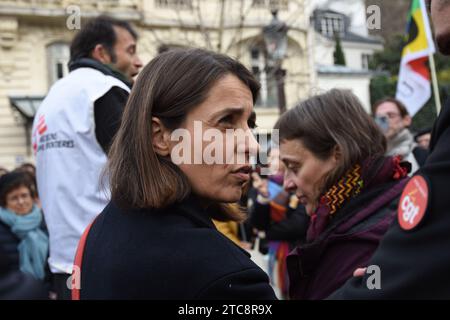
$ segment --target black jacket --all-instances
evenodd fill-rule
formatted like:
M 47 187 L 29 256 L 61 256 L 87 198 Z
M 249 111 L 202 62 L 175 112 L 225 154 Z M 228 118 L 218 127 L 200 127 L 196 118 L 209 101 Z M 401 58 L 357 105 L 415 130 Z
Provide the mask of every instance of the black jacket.
M 10 227 L 0 221 L 0 300 L 33 299 L 46 299 L 48 295 L 47 295 L 45 286 L 41 281 L 35 280 L 32 276 L 22 273 L 19 269 L 19 253 L 17 247 L 21 241 L 10 231 Z
M 1 265 L 5 263 L 5 257 L 0 250 L 0 300 L 27 300 L 34 299 L 44 300 L 48 299 L 48 295 L 46 288 L 42 282 L 35 279 L 30 275 L 21 272 L 17 270 L 13 270 L 9 268 L 4 269 Z
M 450 268 L 450 198 L 449 194 L 450 172 L 450 101 L 448 101 L 438 118 L 433 130 L 430 147 L 430 154 L 425 164 L 416 174 L 424 177 L 427 182 L 429 192 L 427 209 L 421 221 L 413 230 L 405 231 L 400 227 L 397 216 L 368 265 L 375 265 L 379 267 L 381 289 L 368 289 L 367 283 L 372 274 L 367 274 L 362 278 L 352 278 L 329 298 L 336 299 L 450 299 L 450 278 L 447 273 Z
M 20 239 L 12 232 L 10 227 L 4 223 L 5 222 L 0 221 L 0 253 L 1 251 L 3 256 L 8 262 L 9 268 L 12 270 L 19 270 L 19 255 L 18 246 L 20 243 Z
M 114 203 L 110 203 L 94 222 L 87 237 L 81 270 L 81 299 L 257 299 L 276 299 L 266 274 L 250 260 L 248 253 L 217 231 L 207 210 L 202 210 L 197 200 L 192 197 L 180 203 L 163 210 L 142 209 L 124 210 L 117 207 Z
M 428 151 L 425 149 L 419 146 L 416 146 L 412 151 L 415 158 L 420 168 L 421 167 L 425 164 L 425 163 L 428 156 Z
M 299 204 L 296 208 L 286 207 L 286 218 L 278 222 L 271 221 L 271 204 L 260 204 L 257 200 L 255 195 L 253 198 L 253 205 L 249 213 L 250 216 L 249 221 L 252 226 L 260 230 L 264 230 L 266 234 L 266 239 L 269 241 L 289 241 L 295 243 L 305 240 L 306 233 L 309 223 L 309 219 L 304 206 Z

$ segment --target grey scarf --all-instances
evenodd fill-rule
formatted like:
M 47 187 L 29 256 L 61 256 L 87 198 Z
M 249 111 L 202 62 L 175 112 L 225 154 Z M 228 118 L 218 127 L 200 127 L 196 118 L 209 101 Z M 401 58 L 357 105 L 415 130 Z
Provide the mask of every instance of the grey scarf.
M 396 135 L 392 140 L 388 141 L 387 146 L 387 150 L 386 155 L 388 156 L 401 155 L 404 159 L 410 154 L 415 146 L 414 138 L 410 131 L 406 127 Z

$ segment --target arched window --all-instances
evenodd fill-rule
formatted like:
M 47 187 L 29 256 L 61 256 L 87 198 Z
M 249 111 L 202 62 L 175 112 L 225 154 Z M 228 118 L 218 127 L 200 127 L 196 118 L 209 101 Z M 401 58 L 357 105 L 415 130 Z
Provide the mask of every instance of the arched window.
M 48 75 L 49 87 L 55 82 L 68 74 L 68 64 L 70 57 L 70 53 L 69 46 L 67 43 L 59 42 L 50 44 L 47 48 L 47 55 Z
M 259 81 L 261 86 L 259 97 L 256 103 L 256 107 L 274 108 L 279 106 L 278 105 L 277 84 L 274 72 L 275 70 L 273 67 L 269 66 L 263 46 L 255 46 L 250 49 L 251 61 L 251 68 L 252 72 Z

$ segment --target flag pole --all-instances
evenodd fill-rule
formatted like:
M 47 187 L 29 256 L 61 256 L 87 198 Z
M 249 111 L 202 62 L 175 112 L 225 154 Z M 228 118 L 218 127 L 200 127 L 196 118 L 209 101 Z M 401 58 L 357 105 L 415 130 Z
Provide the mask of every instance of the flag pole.
M 438 82 L 436 72 L 434 57 L 434 54 L 430 52 L 429 55 L 429 61 L 431 74 L 432 78 L 432 82 L 436 107 L 437 114 L 438 116 L 441 110 L 441 104 L 439 90 Z

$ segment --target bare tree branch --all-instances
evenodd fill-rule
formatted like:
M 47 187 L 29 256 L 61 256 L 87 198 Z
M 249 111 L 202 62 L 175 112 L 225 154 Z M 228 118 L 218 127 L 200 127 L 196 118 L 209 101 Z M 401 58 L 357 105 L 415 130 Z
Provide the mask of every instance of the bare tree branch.
M 221 1 L 220 16 L 218 34 L 218 40 L 217 51 L 220 52 L 222 51 L 222 47 L 224 23 L 225 5 L 225 0 L 219 0 Z
M 198 20 L 198 26 L 205 40 L 206 46 L 209 50 L 213 50 L 213 46 L 210 38 L 209 31 L 205 26 L 203 20 L 201 13 L 201 8 L 200 1 L 202 0 L 197 0 L 197 5 L 192 9 L 196 12 Z
M 180 29 L 184 31 L 185 32 L 183 32 L 186 43 L 186 44 L 190 44 L 191 42 L 188 38 L 187 31 L 188 33 L 188 28 L 186 28 L 186 26 L 183 21 L 181 17 L 180 12 L 179 10 L 174 9 L 175 13 L 176 13 L 177 19 L 180 25 Z
M 294 2 L 297 3 L 297 10 L 296 10 L 287 18 L 285 22 L 289 29 L 297 20 L 298 18 L 298 15 L 302 12 L 304 15 L 305 11 L 304 1 L 298 1 L 298 0 Z
M 245 0 L 241 0 L 240 5 L 240 11 L 241 13 L 238 27 L 237 27 L 232 39 L 224 52 L 228 54 L 232 47 L 241 41 L 242 37 L 242 32 L 245 22 L 245 20 L 252 8 L 253 1 L 250 1 L 250 5 L 244 10 L 245 3 L 246 1 Z M 238 55 L 240 56 L 241 55 L 240 50 L 239 51 Z
M 153 28 L 149 28 L 150 31 L 154 37 L 158 45 L 159 44 L 164 44 L 164 42 L 159 38 L 157 34 Z

